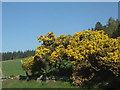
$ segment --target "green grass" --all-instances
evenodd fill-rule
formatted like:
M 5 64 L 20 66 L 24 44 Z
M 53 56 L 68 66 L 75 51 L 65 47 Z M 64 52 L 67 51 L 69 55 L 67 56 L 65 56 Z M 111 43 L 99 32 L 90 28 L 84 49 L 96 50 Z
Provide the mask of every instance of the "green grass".
M 3 75 L 7 76 L 14 75 L 25 75 L 25 73 L 22 68 L 21 65 L 21 59 L 17 59 L 19 60 L 14 60 L 2 61 L 2 67 Z
M 3 81 L 3 88 L 78 88 L 76 86 L 72 86 L 69 82 L 64 82 L 60 81 L 54 82 L 47 82 L 49 83 L 45 82 L 38 82 L 34 80 L 30 81 L 26 81 L 14 80 L 5 80 L 7 81 Z
M 54 82 L 50 83 L 52 82 L 45 83 L 47 82 L 43 82 L 39 83 L 41 82 L 36 82 L 35 80 L 29 81 L 30 82 L 23 80 L 24 81 L 20 80 L 6 80 L 2 82 L 2 87 L 5 88 L 77 88 L 74 86 L 70 86 L 72 85 L 68 82 L 64 82 L 60 81 Z M 20 75 L 25 75 L 25 73 L 22 68 L 21 65 L 21 59 L 17 59 L 19 60 L 14 60 L 2 61 L 2 67 L 3 75 L 6 76 L 15 75 L 13 76 Z
M 77 88 L 77 86 L 72 86 L 70 82 L 56 81 L 58 82 L 47 82 L 49 83 L 43 82 L 38 82 L 34 80 L 29 81 L 23 80 L 18 80 L 14 79 L 16 80 L 7 80 L 3 81 L 2 86 L 2 88 Z M 14 60 L 2 61 L 2 67 L 3 75 L 6 76 L 15 75 L 13 76 L 20 75 L 25 75 L 25 73 L 22 68 L 21 65 L 21 59 L 17 59 L 19 60 Z M 83 87 L 80 87 L 80 90 L 88 90 L 87 87 L 87 86 Z

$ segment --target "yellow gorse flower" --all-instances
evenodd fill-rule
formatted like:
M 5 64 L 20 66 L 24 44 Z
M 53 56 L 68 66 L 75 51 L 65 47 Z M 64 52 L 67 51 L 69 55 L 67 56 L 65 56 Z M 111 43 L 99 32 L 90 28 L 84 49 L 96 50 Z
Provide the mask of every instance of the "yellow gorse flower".
M 55 37 L 54 32 L 50 32 L 43 36 L 44 35 L 40 35 L 40 37 L 38 37 L 38 41 L 41 42 L 43 42 L 43 44 L 37 47 L 35 54 L 35 56 L 38 56 L 42 59 L 40 60 L 45 59 L 50 61 L 48 62 L 55 62 L 59 60 L 62 61 L 63 59 L 67 59 L 68 60 L 72 62 L 70 63 L 76 64 L 84 62 L 88 62 L 90 59 L 90 58 L 94 57 L 99 63 L 103 64 L 107 63 L 106 66 L 109 62 L 109 65 L 116 64 L 116 63 L 120 63 L 120 37 L 116 38 L 117 39 L 109 38 L 102 30 L 100 31 L 95 31 L 85 30 L 87 31 L 76 32 L 73 36 L 67 35 L 61 35 L 57 37 Z M 34 57 L 30 57 L 30 58 L 26 60 L 23 64 L 27 69 L 31 69 L 30 68 L 34 62 Z

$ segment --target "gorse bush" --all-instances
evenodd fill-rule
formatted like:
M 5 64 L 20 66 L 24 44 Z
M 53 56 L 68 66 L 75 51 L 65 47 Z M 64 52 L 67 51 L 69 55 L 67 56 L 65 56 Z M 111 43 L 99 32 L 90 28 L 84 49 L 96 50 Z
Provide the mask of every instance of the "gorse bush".
M 102 73 L 103 71 L 105 75 L 103 76 L 109 77 L 107 76 L 113 77 L 116 79 L 115 80 L 119 78 L 120 81 L 120 37 L 113 39 L 114 38 L 109 38 L 102 30 L 98 31 L 92 31 L 88 30 L 86 31 L 76 32 L 73 36 L 69 35 L 61 35 L 57 37 L 56 38 L 53 32 L 50 32 L 45 35 L 40 35 L 40 37 L 38 37 L 38 41 L 43 43 L 41 45 L 37 47 L 35 54 L 35 55 L 29 58 L 24 61 L 23 66 L 24 70 L 29 71 L 31 71 L 32 75 L 34 73 L 38 73 L 43 74 L 43 70 L 45 75 L 63 75 L 70 76 L 73 82 L 73 84 L 78 85 L 78 86 L 83 84 L 86 80 L 87 81 L 91 80 L 96 77 L 102 78 Z M 42 63 L 45 65 L 35 64 L 37 63 Z M 37 60 L 36 58 L 37 56 Z

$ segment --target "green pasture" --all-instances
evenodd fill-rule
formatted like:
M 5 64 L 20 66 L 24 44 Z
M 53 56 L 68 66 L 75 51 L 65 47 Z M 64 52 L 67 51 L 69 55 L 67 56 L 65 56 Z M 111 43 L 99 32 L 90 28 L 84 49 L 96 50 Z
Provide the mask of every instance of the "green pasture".
M 76 88 L 76 87 L 71 85 L 70 82 L 64 82 L 60 81 L 54 82 L 47 82 L 49 83 L 43 82 L 38 82 L 34 80 L 29 81 L 23 80 L 4 80 L 2 83 L 2 88 Z M 21 59 L 17 59 L 19 60 L 14 60 L 2 61 L 2 66 L 3 76 L 7 76 L 14 75 L 14 76 L 19 75 L 25 75 L 25 73 L 22 69 L 21 64 Z
M 74 86 L 73 86 L 68 82 L 56 81 L 58 82 L 43 82 L 45 81 L 41 82 L 38 82 L 34 80 L 30 81 L 24 81 L 20 80 L 22 81 L 18 80 L 6 80 L 8 81 L 3 81 L 3 83 L 2 87 L 5 88 L 78 88 Z
M 41 81 L 43 82 L 38 82 L 35 80 L 28 81 L 24 80 L 19 80 L 15 79 L 13 80 L 4 80 L 2 83 L 2 88 L 78 88 L 78 87 L 77 86 L 73 86 L 70 82 L 60 81 L 53 82 L 49 82 Z M 14 76 L 19 75 L 25 75 L 25 73 L 22 69 L 21 64 L 21 59 L 17 59 L 19 60 L 14 60 L 2 61 L 2 66 L 3 76 L 7 76 L 14 75 Z M 83 87 L 79 87 L 80 89 L 81 90 L 88 90 L 88 88 L 87 86 L 81 86 Z M 97 88 L 98 90 L 98 86 L 96 85 L 95 85 L 91 87 L 91 90 L 94 88 Z M 89 89 L 90 90 L 90 87 Z
M 22 69 L 21 63 L 21 59 L 17 59 L 19 60 L 14 60 L 2 61 L 2 67 L 3 75 L 8 76 L 13 75 L 17 76 L 15 75 L 25 75 L 25 73 Z M 23 59 L 22 58 L 22 60 L 23 60 Z

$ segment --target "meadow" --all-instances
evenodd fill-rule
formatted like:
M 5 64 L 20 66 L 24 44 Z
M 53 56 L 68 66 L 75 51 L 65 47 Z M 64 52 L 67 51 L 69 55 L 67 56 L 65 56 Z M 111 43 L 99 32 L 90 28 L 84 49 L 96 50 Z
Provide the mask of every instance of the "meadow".
M 44 82 L 38 82 L 34 80 L 29 81 L 23 80 L 12 79 L 14 80 L 9 79 L 11 80 L 4 80 L 2 83 L 2 88 L 77 88 L 76 86 L 72 86 L 69 82 L 64 82 L 62 81 L 52 82 L 53 83 L 49 82 L 47 83 L 43 81 Z M 4 76 L 8 76 L 15 75 L 13 76 L 21 75 L 25 75 L 25 73 L 22 69 L 21 64 L 21 59 L 17 59 L 19 60 L 14 60 L 2 61 L 2 68 L 3 74 Z
M 24 80 L 20 80 L 14 79 L 13 80 L 9 79 L 10 80 L 5 80 L 2 82 L 2 86 L 3 90 L 5 88 L 79 88 L 77 86 L 73 86 L 70 82 L 64 81 L 49 82 L 41 81 L 43 82 L 38 82 L 35 80 L 28 81 Z M 15 75 L 13 76 L 21 75 L 25 75 L 25 73 L 22 69 L 21 64 L 21 59 L 17 59 L 19 60 L 14 60 L 2 61 L 2 66 L 3 76 L 8 76 Z M 88 90 L 88 87 L 86 86 L 81 86 L 80 88 L 79 86 L 80 90 Z M 92 85 L 91 90 L 94 88 L 97 88 L 98 90 L 98 84 L 97 84 L 93 86 Z M 22 60 L 24 60 L 23 58 Z
M 2 67 L 3 75 L 7 76 L 14 75 L 14 76 L 19 75 L 25 75 L 25 73 L 22 69 L 21 64 L 21 59 L 17 59 L 19 60 L 14 60 L 2 61 Z

